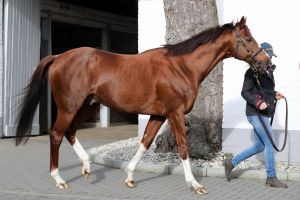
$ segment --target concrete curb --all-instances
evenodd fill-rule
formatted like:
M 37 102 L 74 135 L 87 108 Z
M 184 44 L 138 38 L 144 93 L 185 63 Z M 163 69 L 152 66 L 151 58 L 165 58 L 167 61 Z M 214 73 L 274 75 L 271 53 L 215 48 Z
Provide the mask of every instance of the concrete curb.
M 157 164 L 151 164 L 140 161 L 135 170 L 139 172 L 144 172 L 161 174 L 180 175 L 184 175 L 183 166 L 172 166 Z M 194 176 L 201 177 L 218 177 L 225 178 L 224 167 L 217 168 L 205 167 L 192 167 L 192 171 Z M 124 161 L 109 159 L 104 158 L 98 155 L 90 154 L 90 158 L 92 162 L 98 164 L 114 168 L 125 169 L 129 163 L 128 161 Z M 265 171 L 261 170 L 250 170 L 246 169 L 244 170 L 235 170 L 231 173 L 233 178 L 249 179 L 266 179 Z M 277 171 L 277 175 L 278 179 L 285 181 L 295 181 L 300 182 L 300 172 L 295 172 Z

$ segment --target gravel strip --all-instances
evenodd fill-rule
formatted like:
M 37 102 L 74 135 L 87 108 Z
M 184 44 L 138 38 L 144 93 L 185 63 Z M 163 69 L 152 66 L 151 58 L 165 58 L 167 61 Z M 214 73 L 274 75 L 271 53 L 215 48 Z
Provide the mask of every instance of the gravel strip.
M 115 142 L 97 147 L 91 149 L 89 153 L 95 155 L 99 156 L 103 158 L 117 160 L 126 161 L 130 161 L 135 154 L 138 149 L 140 144 L 141 138 L 137 137 Z M 149 149 L 143 156 L 142 161 L 146 163 L 167 165 L 170 166 L 174 166 L 181 165 L 181 161 L 179 155 L 176 153 L 154 153 L 156 146 L 154 142 Z M 214 159 L 210 160 L 198 159 L 191 158 L 190 160 L 191 166 L 198 167 L 203 167 L 218 168 L 223 167 L 222 163 L 226 156 L 233 156 L 229 153 L 220 152 L 215 155 Z M 240 163 L 237 167 L 239 169 L 265 170 L 264 163 L 257 161 L 251 161 L 247 160 Z M 300 165 L 283 163 L 281 162 L 276 162 L 276 170 L 281 171 L 287 171 L 300 172 Z

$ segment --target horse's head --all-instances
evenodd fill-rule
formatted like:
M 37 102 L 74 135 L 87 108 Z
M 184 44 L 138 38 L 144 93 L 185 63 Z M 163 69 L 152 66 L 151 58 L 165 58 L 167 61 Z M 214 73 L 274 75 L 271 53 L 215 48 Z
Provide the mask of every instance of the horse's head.
M 250 64 L 253 70 L 267 69 L 271 64 L 271 62 L 270 58 L 261 48 L 253 37 L 249 29 L 246 24 L 246 18 L 242 17 L 240 21 L 236 23 L 232 35 L 233 33 L 233 43 L 231 51 L 231 54 L 236 58 L 245 61 Z

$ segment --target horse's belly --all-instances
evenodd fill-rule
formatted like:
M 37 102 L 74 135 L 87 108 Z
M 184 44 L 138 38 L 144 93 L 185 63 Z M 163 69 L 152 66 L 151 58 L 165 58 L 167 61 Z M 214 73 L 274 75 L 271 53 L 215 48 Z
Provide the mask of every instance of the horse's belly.
M 110 101 L 103 102 L 103 104 L 109 107 L 122 112 L 139 114 L 158 115 L 165 115 L 165 109 L 160 102 L 138 101 L 140 100 L 136 99 L 132 101 L 114 101 L 113 103 Z
M 139 114 L 158 115 L 165 115 L 165 110 L 166 110 L 163 104 L 153 95 L 152 96 L 147 93 L 141 95 L 131 91 L 131 92 L 126 93 L 119 91 L 121 92 L 117 93 L 111 92 L 111 94 L 107 94 L 110 92 L 106 92 L 106 95 L 103 95 L 100 99 L 100 103 L 106 105 L 106 106 L 111 108 L 122 112 Z

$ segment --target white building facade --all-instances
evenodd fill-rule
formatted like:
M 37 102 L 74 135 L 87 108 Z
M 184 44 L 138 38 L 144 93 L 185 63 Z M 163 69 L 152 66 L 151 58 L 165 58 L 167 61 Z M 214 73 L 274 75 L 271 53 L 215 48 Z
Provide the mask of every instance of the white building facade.
M 263 1 L 255 0 L 251 1 L 217 0 L 217 5 L 219 20 L 220 24 L 236 21 L 243 16 L 247 16 L 247 23 L 253 35 L 259 44 L 265 41 L 272 44 L 275 52 L 278 57 L 273 59 L 273 62 L 277 67 L 274 74 L 276 82 L 276 90 L 282 92 L 288 100 L 289 104 L 289 134 L 287 146 L 284 152 L 275 154 L 277 161 L 293 162 L 294 163 L 300 162 L 300 126 L 298 114 L 300 111 L 299 101 L 300 102 L 300 41 L 300 2 L 296 0 L 278 1 L 267 0 Z M 238 153 L 244 149 L 252 145 L 252 128 L 246 119 L 245 110 L 245 101 L 240 94 L 242 88 L 244 73 L 249 67 L 247 63 L 231 58 L 224 61 L 224 81 L 223 86 L 224 90 L 223 103 L 223 151 L 226 152 Z M 165 43 L 165 19 L 163 7 L 163 0 L 139 0 L 139 52 L 152 48 L 158 47 Z M 275 142 L 281 146 L 283 142 L 284 133 L 285 105 L 283 100 L 278 102 L 274 122 Z M 149 117 L 144 115 L 139 115 L 139 128 L 138 135 L 142 135 Z M 251 159 L 262 159 L 260 155 Z

